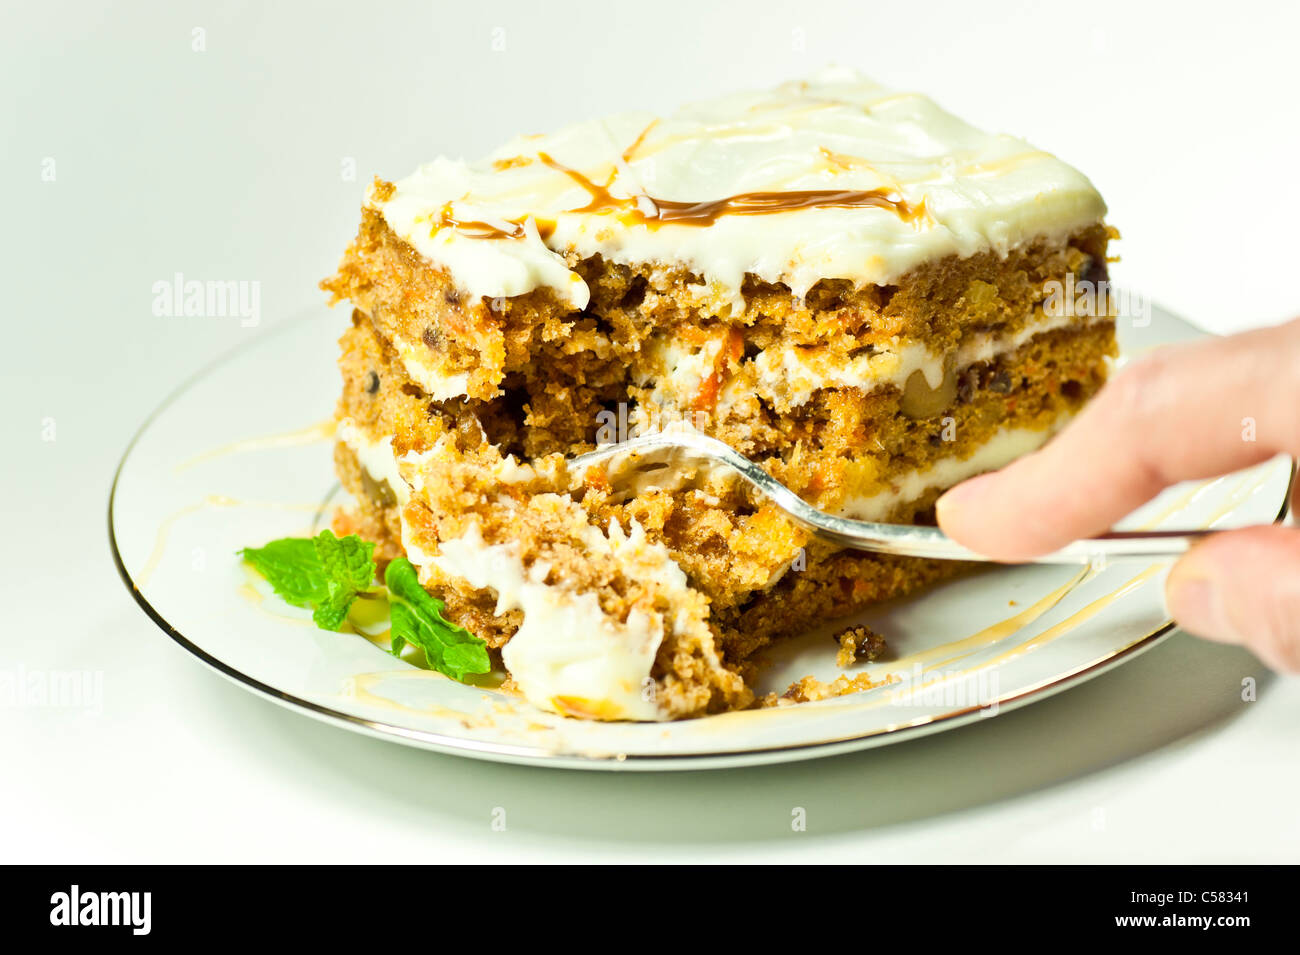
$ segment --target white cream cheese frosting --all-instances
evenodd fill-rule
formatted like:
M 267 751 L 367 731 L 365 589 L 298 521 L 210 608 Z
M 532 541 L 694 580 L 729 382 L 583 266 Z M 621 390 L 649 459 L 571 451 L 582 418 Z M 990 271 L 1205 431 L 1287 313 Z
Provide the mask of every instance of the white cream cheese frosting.
M 947 374 L 1018 351 L 1035 337 L 1067 326 L 1080 327 L 1111 319 L 1106 314 L 1080 319 L 1067 315 L 1049 315 L 1039 310 L 1031 320 L 1013 332 L 974 331 L 949 353 L 933 350 L 923 341 L 892 338 L 846 361 L 832 348 L 783 342 L 762 350 L 736 367 L 718 393 L 714 415 L 724 417 L 731 406 L 759 396 L 783 414 L 803 405 L 820 389 L 854 388 L 866 392 L 888 387 L 903 389 L 914 373 L 920 373 L 931 390 L 940 388 Z M 715 367 L 726 336 L 717 336 L 695 346 L 666 333 L 651 337 L 642 347 L 647 360 L 636 372 L 636 385 L 652 388 L 650 399 L 661 408 L 688 408 Z
M 866 521 L 883 521 L 895 507 L 904 502 L 916 500 L 928 491 L 949 487 L 982 473 L 999 469 L 1043 446 L 1073 416 L 1066 412 L 1046 429 L 1002 428 L 966 457 L 951 456 L 939 458 L 924 468 L 904 473 L 892 478 L 888 489 L 847 500 L 835 511 L 839 516 Z
M 497 615 L 516 609 L 523 610 L 523 623 L 502 649 L 502 658 L 516 685 L 532 704 L 556 712 L 602 719 L 653 721 L 667 718 L 657 701 L 651 670 L 667 628 L 690 625 L 653 610 L 632 609 L 623 621 L 604 613 L 596 592 L 577 592 L 546 581 L 551 567 L 542 560 L 526 567 L 514 542 L 487 544 L 474 524 L 465 535 L 439 543 L 439 554 L 429 559 L 441 572 L 497 593 Z M 668 595 L 684 596 L 688 589 L 686 577 L 663 545 L 650 542 L 635 521 L 629 534 L 612 522 L 607 535 L 591 525 L 585 541 L 592 552 L 610 555 L 632 571 L 662 584 Z
M 438 158 L 397 183 L 387 200 L 369 197 L 391 228 L 473 296 L 509 297 L 547 286 L 575 308 L 585 307 L 590 292 L 565 259 L 566 252 L 628 264 L 652 263 L 689 269 L 712 295 L 738 300 L 745 274 L 786 284 L 799 296 L 824 277 L 887 285 L 921 263 L 952 254 L 1001 253 L 1038 236 L 1058 238 L 1099 221 L 1106 211 L 1102 199 L 1082 173 L 1019 139 L 976 130 L 920 94 L 893 92 L 849 71 L 833 70 L 767 92 L 734 94 L 683 108 L 667 117 L 634 112 L 581 123 L 546 136 L 519 137 L 478 162 Z
M 896 337 L 865 354 L 842 361 L 830 349 L 805 347 L 782 343 L 755 356 L 756 391 L 783 412 L 806 403 L 817 390 L 827 388 L 855 388 L 866 392 L 890 386 L 902 389 L 913 374 L 919 372 L 931 389 L 939 389 L 949 369 L 957 371 L 1013 353 L 1038 336 L 1066 326 L 1083 327 L 1088 323 L 1110 320 L 1108 315 L 1081 320 L 1068 316 L 1047 316 L 1040 311 L 1034 319 L 1016 331 L 1008 333 L 978 332 L 969 334 L 951 354 L 936 351 L 919 341 L 905 341 Z
M 386 435 L 376 439 L 370 437 L 361 430 L 351 418 L 343 418 L 338 421 L 336 432 L 337 439 L 347 445 L 356 456 L 360 465 L 373 480 L 386 482 L 399 505 L 404 506 L 410 500 L 411 487 L 401 473 L 397 457 L 392 446 L 392 435 Z

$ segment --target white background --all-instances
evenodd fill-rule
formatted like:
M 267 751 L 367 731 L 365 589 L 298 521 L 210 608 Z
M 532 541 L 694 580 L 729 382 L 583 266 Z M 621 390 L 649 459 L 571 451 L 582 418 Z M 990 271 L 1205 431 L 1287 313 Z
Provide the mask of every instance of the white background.
M 102 670 L 104 703 L 99 713 L 10 706 L 0 711 L 0 861 L 416 860 L 1055 860 L 1210 861 L 1299 859 L 1300 681 L 1267 675 L 1247 653 L 1178 636 L 1122 669 L 1055 698 L 974 726 L 854 756 L 752 770 L 655 776 L 587 774 L 493 765 L 411 750 L 326 727 L 251 696 L 201 667 L 142 616 L 114 574 L 104 528 L 109 479 L 130 436 L 160 399 L 207 360 L 311 304 L 355 227 L 363 185 L 373 173 L 395 178 L 437 153 L 477 155 L 507 137 L 627 107 L 665 109 L 684 99 L 794 78 L 832 62 L 855 66 L 890 86 L 922 89 L 979 126 L 1017 133 L 1086 170 L 1106 197 L 1123 236 L 1115 277 L 1207 328 L 1223 332 L 1287 319 L 1300 305 L 1294 282 L 1300 202 L 1295 6 L 1279 4 L 995 3 L 651 2 L 269 4 L 11 4 L 0 39 L 0 256 L 5 278 L 3 378 L 3 617 L 0 668 Z M 180 272 L 189 278 L 260 281 L 262 325 L 243 329 L 235 319 L 155 318 L 151 286 Z M 1259 701 L 1240 702 L 1241 679 L 1259 677 Z M 791 831 L 793 808 L 807 809 L 807 832 Z M 506 831 L 490 828 L 494 808 L 506 809 Z

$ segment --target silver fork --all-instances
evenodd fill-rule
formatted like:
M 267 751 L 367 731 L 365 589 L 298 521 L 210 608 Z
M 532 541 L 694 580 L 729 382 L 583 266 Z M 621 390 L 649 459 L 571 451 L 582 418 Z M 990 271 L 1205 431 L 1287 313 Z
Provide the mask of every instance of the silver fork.
M 726 466 L 780 507 L 792 520 L 811 531 L 816 537 L 855 549 L 905 556 L 975 561 L 992 560 L 962 546 L 935 527 L 869 522 L 835 516 L 813 507 L 755 463 L 721 441 L 693 431 L 667 432 L 653 433 L 601 447 L 568 460 L 571 472 L 581 472 L 592 466 L 626 456 L 639 457 L 651 452 L 671 451 Z M 1149 560 L 1178 557 L 1200 538 L 1218 531 L 1204 529 L 1132 532 L 1117 531 L 1073 542 L 1057 551 L 1035 558 L 1032 563 L 1069 564 L 1103 564 L 1112 560 Z

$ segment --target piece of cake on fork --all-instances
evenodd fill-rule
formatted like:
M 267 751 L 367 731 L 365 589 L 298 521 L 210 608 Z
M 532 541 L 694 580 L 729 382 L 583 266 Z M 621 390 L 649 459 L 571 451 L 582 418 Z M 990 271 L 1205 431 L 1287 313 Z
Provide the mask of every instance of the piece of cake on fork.
M 943 489 L 1039 447 L 1103 384 L 1115 349 L 1114 320 L 1106 309 L 1047 308 L 1052 289 L 1105 280 L 1109 230 L 1101 197 L 1079 171 L 1015 138 L 979 132 L 917 93 L 896 93 L 844 71 L 689 106 L 667 117 L 628 113 L 512 141 L 477 163 L 438 159 L 398 182 L 375 181 L 365 203 L 360 232 L 324 289 L 355 307 L 344 337 L 336 467 L 355 503 L 339 524 L 377 542 L 379 557 L 408 556 L 451 619 L 488 641 L 520 694 L 545 709 L 586 718 L 659 721 L 752 706 L 754 655 L 763 645 L 950 575 L 955 565 L 839 549 L 811 538 L 726 471 L 679 461 L 657 471 L 638 463 L 574 472 L 565 459 L 651 428 L 692 428 L 726 441 L 819 508 L 865 520 L 927 522 Z

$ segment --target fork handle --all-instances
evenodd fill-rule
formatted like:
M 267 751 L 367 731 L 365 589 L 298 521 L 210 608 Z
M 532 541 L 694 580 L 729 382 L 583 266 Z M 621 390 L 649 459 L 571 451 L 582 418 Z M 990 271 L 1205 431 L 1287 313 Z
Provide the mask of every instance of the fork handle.
M 992 562 L 992 558 L 970 550 L 952 539 L 936 527 L 870 523 L 823 515 L 816 524 L 798 521 L 819 537 L 855 549 L 904 556 L 971 561 Z M 1077 540 L 1056 551 L 1033 558 L 1032 563 L 1059 564 L 1103 564 L 1117 560 L 1145 560 L 1174 559 L 1186 552 L 1194 542 L 1219 531 L 1202 529 L 1140 532 L 1111 532 L 1091 538 Z

